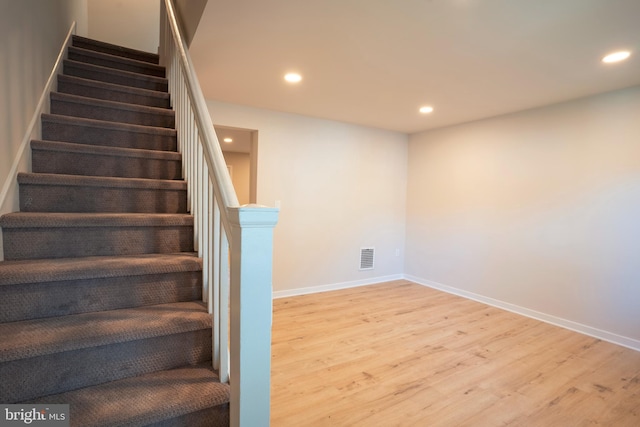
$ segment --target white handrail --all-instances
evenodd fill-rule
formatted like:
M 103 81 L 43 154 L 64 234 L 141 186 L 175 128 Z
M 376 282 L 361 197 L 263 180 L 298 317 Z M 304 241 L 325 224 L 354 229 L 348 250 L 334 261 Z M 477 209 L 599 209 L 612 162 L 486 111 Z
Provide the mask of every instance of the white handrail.
M 194 104 L 194 117 L 201 135 L 206 162 L 214 177 L 214 189 L 216 197 L 220 198 L 222 205 L 230 207 L 240 206 L 226 167 L 226 164 L 217 138 L 199 82 L 193 68 L 192 62 L 185 42 L 181 35 L 172 1 L 165 0 L 168 22 L 171 28 L 176 47 L 181 60 L 180 64 L 185 75 L 185 82 L 189 97 Z M 221 215 L 226 230 L 230 228 L 226 212 Z
M 175 111 L 178 148 L 182 155 L 183 176 L 187 182 L 187 205 L 194 218 L 194 249 L 203 260 L 203 300 L 208 303 L 208 310 L 212 317 L 212 362 L 222 382 L 229 382 L 231 390 L 230 409 L 230 426 L 268 426 L 270 419 L 270 378 L 271 338 L 273 229 L 278 219 L 278 209 L 252 205 L 240 207 L 204 98 L 179 26 L 172 0 L 164 0 L 161 4 L 161 40 L 160 53 L 162 65 L 166 66 L 172 105 Z

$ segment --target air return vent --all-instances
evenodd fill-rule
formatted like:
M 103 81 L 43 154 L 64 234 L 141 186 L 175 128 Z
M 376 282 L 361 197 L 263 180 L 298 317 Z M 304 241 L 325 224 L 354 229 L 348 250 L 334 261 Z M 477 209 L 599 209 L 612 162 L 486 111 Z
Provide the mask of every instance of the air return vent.
M 374 268 L 374 259 L 375 247 L 364 247 L 360 249 L 360 270 L 370 270 Z

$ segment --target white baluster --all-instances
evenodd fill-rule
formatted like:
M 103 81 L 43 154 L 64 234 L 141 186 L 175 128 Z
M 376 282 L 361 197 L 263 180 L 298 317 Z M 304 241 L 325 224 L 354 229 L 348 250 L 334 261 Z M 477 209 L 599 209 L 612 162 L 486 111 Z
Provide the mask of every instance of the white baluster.
M 213 319 L 212 345 L 214 369 L 218 369 L 220 380 L 231 384 L 231 426 L 269 426 L 271 314 L 271 274 L 273 229 L 279 212 L 275 209 L 252 206 L 240 207 L 228 173 L 222 152 L 183 38 L 180 32 L 172 0 L 163 0 L 161 44 L 162 63 L 166 64 L 172 105 L 176 113 L 176 124 L 179 151 L 182 155 L 183 178 L 187 181 L 187 206 L 194 218 L 194 248 L 203 259 L 203 298 Z

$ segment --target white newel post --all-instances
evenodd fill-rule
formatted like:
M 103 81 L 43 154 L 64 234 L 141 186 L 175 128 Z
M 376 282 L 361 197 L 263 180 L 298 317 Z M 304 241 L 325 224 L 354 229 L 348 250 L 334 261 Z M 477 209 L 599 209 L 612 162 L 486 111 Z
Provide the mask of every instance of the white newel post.
M 256 205 L 228 208 L 229 222 L 232 230 L 231 253 L 231 286 L 230 294 L 231 316 L 230 327 L 231 343 L 230 378 L 231 394 L 230 415 L 232 427 L 253 427 L 270 426 L 270 387 L 272 304 L 272 277 L 273 229 L 277 223 L 279 210 Z

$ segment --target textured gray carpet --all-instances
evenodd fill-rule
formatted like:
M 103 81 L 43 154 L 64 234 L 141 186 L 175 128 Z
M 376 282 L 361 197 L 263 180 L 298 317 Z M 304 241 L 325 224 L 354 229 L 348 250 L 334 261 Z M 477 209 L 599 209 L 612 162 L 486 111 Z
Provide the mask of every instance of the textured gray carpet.
M 115 147 L 106 147 L 72 143 L 31 140 L 33 171 L 39 173 L 53 173 L 77 175 L 159 179 L 181 179 L 181 156 L 174 152 Z
M 42 125 L 43 139 L 51 141 L 59 141 L 97 146 L 102 146 L 156 150 L 175 151 L 177 147 L 177 137 L 175 129 L 151 127 L 103 121 L 59 115 L 42 114 Z
M 111 68 L 159 77 L 165 77 L 165 68 L 161 66 L 147 62 L 121 56 L 115 56 L 108 53 L 100 52 L 91 49 L 87 49 L 75 46 L 70 46 L 68 50 L 68 59 L 81 62 L 89 63 Z
M 58 91 L 62 93 L 66 93 L 94 98 L 134 104 L 145 105 L 153 107 L 168 108 L 170 104 L 170 98 L 168 93 L 161 92 L 129 87 L 64 75 L 58 75 Z
M 53 92 L 51 95 L 50 112 L 53 114 L 66 115 L 100 120 L 149 126 L 171 128 L 175 126 L 174 111 L 166 109 L 118 102 L 106 100 L 89 98 L 81 96 L 63 93 Z
M 71 426 L 136 426 L 181 427 L 227 426 L 229 422 L 229 385 L 220 383 L 211 366 L 211 318 L 202 302 L 202 262 L 193 252 L 193 217 L 187 213 L 186 185 L 182 180 L 181 154 L 176 153 L 177 140 L 164 71 L 155 55 L 74 36 L 57 92 L 51 94 L 51 114 L 42 114 L 42 140 L 32 141 L 32 172 L 18 174 L 21 211 L 1 216 L 5 260 L 0 265 L 0 402 L 70 403 Z
M 142 426 L 151 425 L 199 411 L 204 411 L 199 416 L 198 424 L 166 424 L 188 427 L 195 425 L 204 425 L 214 427 L 228 425 L 228 416 L 225 412 L 226 419 L 209 419 L 201 420 L 200 416 L 211 416 L 205 409 L 225 405 L 229 398 L 229 390 L 218 382 L 217 376 L 210 368 L 196 366 L 158 372 L 95 386 L 83 392 L 69 392 L 31 401 L 35 403 L 70 403 L 72 426 L 90 426 L 94 427 L 111 426 Z M 86 408 L 80 413 L 74 412 L 73 408 Z
M 0 312 L 0 322 L 8 322 L 91 312 L 195 300 L 201 300 L 202 288 L 201 260 L 192 253 L 178 254 L 158 254 L 117 257 L 89 257 L 15 261 L 0 262 L 0 299 L 3 308 Z
M 186 252 L 177 254 L 155 254 L 118 257 L 85 257 L 51 260 L 51 259 L 20 261 L 8 261 L 0 264 L 0 286 L 14 284 L 32 283 L 45 281 L 78 280 L 91 278 L 128 277 L 141 275 L 174 273 L 185 271 L 201 271 L 202 262 L 195 254 Z
M 109 68 L 77 61 L 67 60 L 63 60 L 63 66 L 64 74 L 88 79 L 92 79 L 104 82 L 152 90 L 163 91 L 168 91 L 168 86 L 167 79 L 159 77 L 143 75 L 126 71 L 116 70 Z
M 186 183 L 182 181 L 155 179 L 128 178 L 38 173 L 20 173 L 18 177 L 20 196 L 20 210 L 26 212 L 69 212 L 168 213 L 186 213 Z
M 153 64 L 159 64 L 159 56 L 156 54 L 119 46 L 91 39 L 76 35 L 73 35 L 73 46 L 81 48 L 88 49 L 98 52 L 101 52 L 120 57 L 133 59 L 146 62 Z
M 3 244 L 6 260 L 15 260 L 92 256 L 114 256 L 157 253 L 189 252 L 193 250 L 193 217 L 185 214 L 96 213 L 56 213 L 21 212 L 7 214 L 0 218 L 0 225 L 3 229 Z
M 132 340 L 207 328 L 211 327 L 211 320 L 202 302 L 184 302 L 88 313 L 0 324 L 0 336 L 4 337 L 0 345 L 0 362 L 9 361 L 90 347 L 102 346 Z
M 0 325 L 0 333 L 6 337 L 0 352 L 0 376 L 11 379 L 0 383 L 0 401 L 19 401 L 63 391 L 77 389 L 119 379 L 172 368 L 201 363 L 211 359 L 211 348 L 210 317 L 202 306 L 188 306 L 195 303 L 176 303 L 132 309 L 107 311 L 23 322 L 16 322 Z M 180 348 L 180 351 L 166 351 L 167 347 Z

